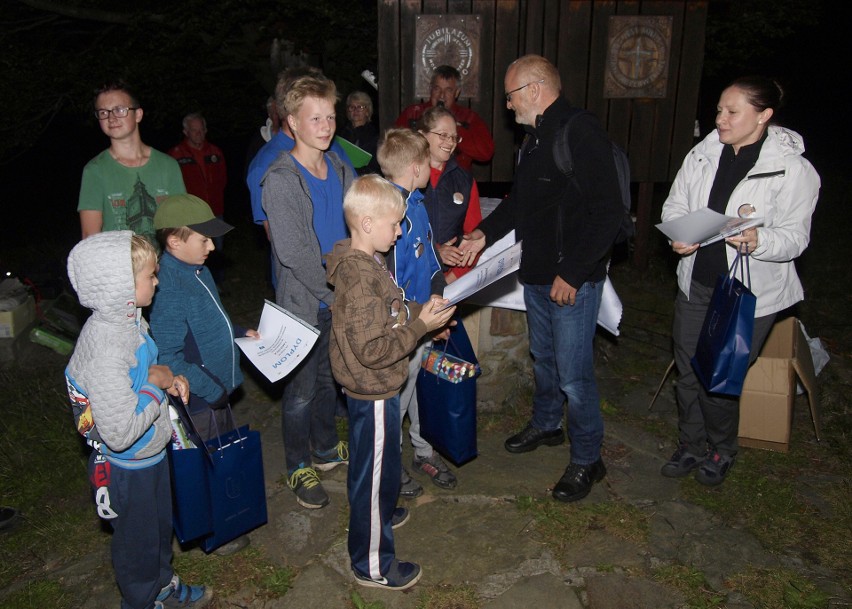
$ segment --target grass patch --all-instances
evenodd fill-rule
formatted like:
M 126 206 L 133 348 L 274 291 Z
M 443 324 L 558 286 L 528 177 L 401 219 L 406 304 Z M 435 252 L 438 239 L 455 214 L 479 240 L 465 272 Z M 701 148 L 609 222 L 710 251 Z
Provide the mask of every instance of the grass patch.
M 417 609 L 478 609 L 482 606 L 477 597 L 473 588 L 469 586 L 461 586 L 441 585 L 441 586 L 429 588 L 428 590 L 421 591 L 418 597 Z
M 745 525 L 770 551 L 781 553 L 793 550 L 801 553 L 809 559 L 832 569 L 848 583 L 852 574 L 852 551 L 848 545 L 849 531 L 852 526 L 852 503 L 848 479 L 838 481 L 832 476 L 821 479 L 814 477 L 814 465 L 802 451 L 784 453 L 756 450 L 742 450 L 739 455 L 737 463 L 722 486 L 710 489 L 686 478 L 680 485 L 685 499 L 721 515 L 726 522 Z M 804 495 L 803 490 L 810 490 L 811 497 Z M 802 481 L 808 481 L 807 488 Z
M 106 542 L 91 500 L 86 468 L 87 456 L 81 437 L 76 433 L 65 393 L 61 364 L 48 355 L 46 362 L 54 367 L 25 365 L 8 367 L 0 371 L 0 392 L 4 396 L 3 416 L 0 420 L 0 488 L 2 504 L 17 507 L 23 515 L 16 528 L 0 537 L 0 589 L 4 589 L 18 581 L 30 579 L 32 584 L 39 583 L 46 564 L 61 564 L 92 551 Z M 31 593 L 41 593 L 36 586 Z M 30 606 L 52 606 L 48 604 Z
M 536 525 L 536 530 L 546 544 L 560 551 L 569 545 L 581 542 L 592 530 L 602 530 L 620 539 L 639 544 L 647 542 L 649 534 L 649 516 L 636 507 L 626 503 L 615 501 L 596 503 L 577 503 L 565 504 L 546 499 L 536 499 L 526 496 L 518 498 L 518 507 L 532 516 Z
M 683 594 L 686 600 L 686 608 L 691 609 L 718 609 L 724 606 L 726 596 L 712 589 L 707 582 L 702 572 L 691 567 L 680 565 L 669 565 L 655 570 L 654 579 L 677 590 Z
M 814 585 L 792 571 L 780 568 L 772 569 L 757 569 L 751 568 L 746 573 L 735 576 L 726 581 L 726 585 L 746 597 L 756 609 L 775 609 L 781 607 L 788 609 L 823 609 L 828 607 L 829 598 L 827 594 L 817 589 Z
M 351 602 L 351 606 L 355 609 L 385 609 L 385 604 L 380 601 L 375 601 L 369 602 L 364 600 L 357 592 L 353 592 L 350 598 Z
M 46 580 L 37 580 L 27 584 L 21 589 L 0 601 L 0 609 L 31 609 L 35 607 L 57 609 L 71 609 L 79 605 L 61 584 L 54 581 Z
M 254 595 L 253 599 L 268 599 L 282 597 L 292 586 L 292 582 L 296 574 L 293 569 L 272 566 L 261 549 L 254 547 L 250 547 L 232 556 L 223 557 L 212 554 L 208 555 L 199 550 L 174 555 L 173 563 L 174 569 L 184 581 L 194 584 L 202 584 L 214 587 L 218 597 L 224 597 L 249 588 Z

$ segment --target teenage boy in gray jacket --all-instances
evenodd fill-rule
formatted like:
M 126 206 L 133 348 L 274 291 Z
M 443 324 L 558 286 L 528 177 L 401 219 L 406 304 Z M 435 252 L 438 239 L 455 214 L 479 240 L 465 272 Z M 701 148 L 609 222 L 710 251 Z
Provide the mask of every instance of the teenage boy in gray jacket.
M 319 74 L 296 78 L 284 96 L 288 123 L 296 142 L 291 152 L 280 155 L 267 172 L 262 183 L 262 204 L 268 219 L 277 281 L 276 302 L 320 331 L 319 339 L 310 354 L 287 379 L 282 400 L 282 424 L 288 482 L 300 505 L 310 509 L 322 508 L 329 503 L 329 498 L 315 470 L 329 470 L 348 461 L 348 444 L 338 438 L 335 424 L 338 390 L 333 379 L 328 355 L 333 293 L 326 280 L 323 256 L 331 251 L 334 243 L 348 236 L 342 206 L 344 196 L 355 176 L 353 171 L 332 152 L 326 153 L 334 138 L 337 91 L 333 82 Z

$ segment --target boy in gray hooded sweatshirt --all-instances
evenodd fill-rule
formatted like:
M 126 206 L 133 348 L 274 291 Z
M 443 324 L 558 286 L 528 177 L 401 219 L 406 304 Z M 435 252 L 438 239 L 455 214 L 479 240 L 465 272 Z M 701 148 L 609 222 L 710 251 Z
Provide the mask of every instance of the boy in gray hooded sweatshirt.
M 151 243 L 127 230 L 95 234 L 75 245 L 68 257 L 68 275 L 82 305 L 93 311 L 83 328 L 65 372 L 69 396 L 77 428 L 93 449 L 88 464 L 99 517 L 109 522 L 113 530 L 111 550 L 116 580 L 122 596 L 121 609 L 144 609 L 172 607 L 205 607 L 212 599 L 212 590 L 184 584 L 172 571 L 172 507 L 169 467 L 165 449 L 172 435 L 166 392 L 187 401 L 190 391 L 186 377 L 173 375 L 169 367 L 157 365 L 157 348 L 148 333 L 140 308 L 150 305 L 157 283 L 157 255 Z

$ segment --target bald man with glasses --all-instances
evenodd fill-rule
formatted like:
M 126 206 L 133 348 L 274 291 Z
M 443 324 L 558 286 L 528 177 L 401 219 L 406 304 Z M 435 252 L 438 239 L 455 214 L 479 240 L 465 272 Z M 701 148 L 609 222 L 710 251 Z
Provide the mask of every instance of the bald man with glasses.
M 464 237 L 459 249 L 471 255 L 514 229 L 524 248 L 518 275 L 523 282 L 535 382 L 532 415 L 525 428 L 505 441 L 506 450 L 515 454 L 564 443 L 563 421 L 567 399 L 567 434 L 571 442 L 570 462 L 552 492 L 554 498 L 567 503 L 584 498 L 607 473 L 601 455 L 604 428 L 594 368 L 593 339 L 609 257 L 624 213 L 611 146 L 606 131 L 591 113 L 572 107 L 562 95 L 560 75 L 555 66 L 542 56 L 528 55 L 513 62 L 506 71 L 504 85 L 507 107 L 527 133 L 520 152 L 511 193 L 478 227 Z M 575 161 L 575 181 L 561 172 L 554 159 L 554 143 L 565 136 Z M 570 132 L 562 127 L 572 120 Z

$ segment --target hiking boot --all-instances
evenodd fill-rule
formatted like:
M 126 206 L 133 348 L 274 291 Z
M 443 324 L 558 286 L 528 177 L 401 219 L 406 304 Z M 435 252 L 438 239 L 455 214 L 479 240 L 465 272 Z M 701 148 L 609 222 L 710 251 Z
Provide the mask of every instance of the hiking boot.
M 325 507 L 330 501 L 329 497 L 321 484 L 316 471 L 310 467 L 301 467 L 290 474 L 288 481 L 290 488 L 294 491 L 298 503 L 304 507 L 311 509 L 317 509 Z
M 406 498 L 415 498 L 419 496 L 423 493 L 423 488 L 421 484 L 413 479 L 407 470 L 403 466 L 401 469 L 401 477 L 400 496 Z
M 504 444 L 505 449 L 509 452 L 514 453 L 520 453 L 532 451 L 542 445 L 555 446 L 564 443 L 565 439 L 565 435 L 561 427 L 554 430 L 544 431 L 536 429 L 530 422 L 523 430 L 507 439 Z
M 248 535 L 243 535 L 231 541 L 220 546 L 213 551 L 213 553 L 219 556 L 229 556 L 238 552 L 250 545 L 250 539 Z
M 320 453 L 315 452 L 312 456 L 313 466 L 316 470 L 325 471 L 329 471 L 342 464 L 348 464 L 349 458 L 348 442 L 343 441 L 339 441 L 337 445 L 328 451 Z
M 589 465 L 569 464 L 560 480 L 553 489 L 552 496 L 556 499 L 563 502 L 572 502 L 586 497 L 590 492 L 594 483 L 602 480 L 606 474 L 606 469 L 601 457 L 594 463 Z
M 405 562 L 394 559 L 393 563 L 386 576 L 375 580 L 361 575 L 353 570 L 356 583 L 366 587 L 382 588 L 390 590 L 405 590 L 417 583 L 422 575 L 422 569 L 417 563 Z
M 688 452 L 685 444 L 680 444 L 669 460 L 662 467 L 660 471 L 661 475 L 671 478 L 679 478 L 687 476 L 693 470 L 699 466 L 704 460 L 706 456 L 701 456 Z
M 8 530 L 14 527 L 18 521 L 20 514 L 16 508 L 6 506 L 2 506 L 0 509 L 0 531 Z
M 447 465 L 437 453 L 433 451 L 432 455 L 427 458 L 414 456 L 412 463 L 413 468 L 422 472 L 429 476 L 434 484 L 439 487 L 445 489 L 451 489 L 456 487 L 457 483 L 457 478 L 449 469 Z
M 734 464 L 735 460 L 734 456 L 730 455 L 722 455 L 715 451 L 711 451 L 700 464 L 694 478 L 700 483 L 707 486 L 715 486 L 721 484 Z
M 172 578 L 171 582 L 161 590 L 155 601 L 155 608 L 159 609 L 180 608 L 185 608 L 200 609 L 207 606 L 213 600 L 213 594 L 212 590 L 203 586 L 191 586 L 182 582 L 176 574 Z
M 402 507 L 396 507 L 394 510 L 391 521 L 392 525 L 392 529 L 396 529 L 401 527 L 407 523 L 410 518 L 410 512 L 408 508 Z

